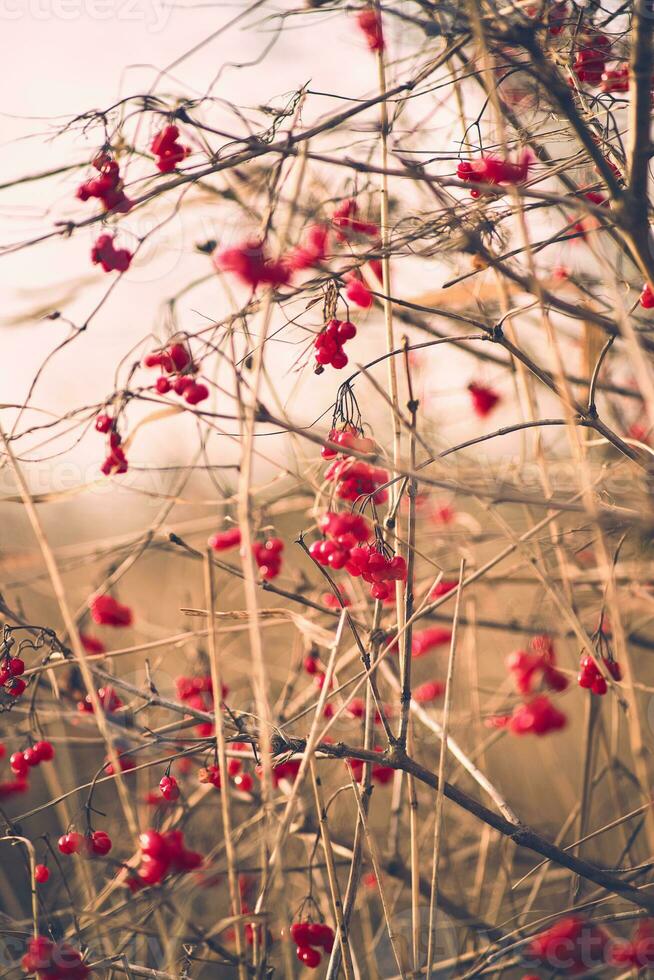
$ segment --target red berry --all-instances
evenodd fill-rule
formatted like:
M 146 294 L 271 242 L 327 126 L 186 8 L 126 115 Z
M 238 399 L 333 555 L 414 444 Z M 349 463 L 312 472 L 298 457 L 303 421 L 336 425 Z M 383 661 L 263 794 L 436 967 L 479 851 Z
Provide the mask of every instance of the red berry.
M 101 414 L 97 416 L 95 423 L 95 429 L 100 433 L 106 433 L 110 431 L 115 421 L 107 414 Z
M 209 397 L 209 391 L 205 384 L 197 383 L 192 381 L 190 385 L 186 387 L 183 396 L 186 402 L 191 405 L 195 405 L 205 400 Z
M 34 748 L 38 753 L 40 761 L 51 761 L 55 755 L 55 751 L 53 745 L 48 741 L 44 740 L 35 743 Z
M 11 683 L 8 690 L 8 694 L 12 697 L 19 697 L 25 690 L 27 686 L 26 682 L 21 678 L 14 678 Z
M 29 767 L 33 767 L 39 765 L 41 761 L 40 755 L 36 749 L 32 747 L 27 749 L 23 752 L 23 757 L 26 763 Z
M 234 785 L 243 792 L 247 793 L 251 792 L 253 785 L 253 777 L 248 773 L 238 773 L 233 779 Z
M 296 951 L 296 955 L 299 961 L 314 970 L 321 962 L 321 955 L 319 951 L 309 946 L 297 946 Z
M 164 376 L 160 376 L 157 380 L 155 384 L 155 388 L 159 394 L 164 394 L 168 393 L 171 389 L 171 384 L 168 378 Z
M 50 877 L 50 872 L 46 865 L 40 864 L 36 864 L 34 872 L 35 881 L 40 884 L 46 883 Z
M 180 794 L 178 783 L 174 777 L 164 776 L 161 780 L 159 786 L 163 798 L 169 801 L 174 801 L 179 798 Z
M 28 771 L 29 765 L 25 757 L 23 752 L 15 752 L 10 757 L 10 766 L 13 772 L 18 776 L 25 776 Z
M 58 839 L 58 849 L 62 854 L 69 855 L 76 853 L 80 849 L 83 839 L 82 835 L 76 832 L 69 832 Z
M 94 831 L 89 840 L 91 853 L 96 855 L 103 856 L 107 855 L 112 850 L 112 843 L 111 839 L 107 833 L 103 831 Z
M 12 676 L 18 676 L 24 673 L 25 667 L 25 663 L 21 658 L 15 657 L 10 659 L 8 663 L 8 668 Z

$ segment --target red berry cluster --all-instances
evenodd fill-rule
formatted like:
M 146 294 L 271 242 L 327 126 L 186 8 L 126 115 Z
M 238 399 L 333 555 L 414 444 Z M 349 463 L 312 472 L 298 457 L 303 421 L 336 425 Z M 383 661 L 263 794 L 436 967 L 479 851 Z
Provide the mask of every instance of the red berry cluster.
M 257 240 L 250 240 L 239 246 L 224 250 L 215 257 L 215 265 L 219 270 L 233 273 L 245 284 L 256 290 L 259 285 L 267 285 L 275 288 L 288 283 L 291 270 L 284 259 L 271 259 L 265 252 L 264 244 Z
M 631 940 L 624 943 L 613 942 L 610 952 L 610 960 L 612 964 L 620 966 L 622 965 L 632 967 L 636 969 L 654 968 L 654 922 L 650 919 L 640 921 L 636 925 Z
M 508 668 L 514 675 L 518 691 L 522 694 L 528 694 L 532 692 L 535 683 L 538 677 L 545 688 L 558 692 L 565 690 L 568 685 L 568 679 L 556 667 L 556 656 L 551 639 L 546 636 L 535 636 L 530 642 L 530 650 L 519 650 L 509 655 L 506 662 Z
M 298 960 L 306 966 L 313 969 L 317 968 L 321 961 L 321 950 L 327 953 L 331 952 L 334 942 L 334 930 L 326 924 L 315 922 L 296 922 L 291 925 L 290 933 L 293 940 L 296 944 L 296 955 Z
M 101 152 L 93 161 L 94 168 L 99 172 L 99 176 L 89 180 L 79 186 L 76 195 L 79 200 L 86 201 L 92 198 L 101 200 L 106 211 L 126 213 L 131 209 L 132 203 L 125 195 L 118 163 L 109 155 Z
M 104 643 L 96 637 L 90 634 L 80 632 L 79 637 L 83 647 L 86 652 L 95 655 L 104 653 L 106 649 Z
M 373 52 L 382 51 L 384 48 L 384 41 L 381 17 L 380 13 L 374 8 L 368 8 L 361 11 L 357 16 L 357 21 L 358 25 L 365 37 L 369 50 Z
M 108 685 L 107 687 L 102 687 L 97 690 L 97 698 L 105 713 L 112 713 L 123 707 L 123 702 L 113 687 Z M 77 710 L 82 713 L 94 713 L 94 706 L 90 695 L 87 695 L 77 703 Z
M 326 480 L 337 484 L 336 493 L 339 499 L 344 500 L 356 501 L 362 496 L 371 496 L 375 504 L 382 504 L 387 500 L 388 494 L 386 489 L 381 486 L 388 481 L 388 471 L 359 459 L 346 458 L 334 460 L 326 470 L 324 476 Z
M 270 537 L 264 542 L 255 542 L 252 546 L 252 551 L 259 570 L 261 577 L 267 580 L 271 580 L 277 577 L 281 571 L 282 555 L 284 548 L 284 543 L 279 537 Z
M 332 223 L 336 231 L 337 238 L 342 242 L 346 242 L 350 234 L 355 234 L 370 237 L 376 237 L 380 234 L 377 224 L 360 220 L 357 216 L 359 209 L 357 201 L 352 197 L 341 202 L 335 209 L 332 215 Z
M 474 412 L 478 417 L 483 418 L 489 415 L 500 401 L 502 397 L 495 390 L 482 384 L 471 382 L 468 386 L 468 390 L 470 394 Z
M 203 862 L 202 854 L 186 848 L 183 832 L 179 829 L 160 832 L 150 829 L 140 835 L 141 863 L 135 875 L 130 876 L 127 880 L 128 887 L 134 892 L 148 886 L 160 884 L 167 875 L 176 873 L 184 874 L 199 868 Z
M 13 773 L 17 776 L 23 778 L 27 775 L 29 769 L 37 766 L 44 762 L 51 761 L 54 757 L 55 751 L 50 741 L 38 741 L 33 745 L 22 751 L 13 753 L 10 757 L 10 766 Z
M 157 167 L 161 173 L 170 172 L 190 154 L 190 148 L 185 146 L 178 142 L 179 136 L 179 129 L 174 125 L 166 125 L 153 139 L 150 149 L 157 158 Z
M 8 651 L 0 662 L 0 685 L 5 693 L 12 698 L 16 698 L 23 694 L 27 686 L 26 682 L 21 675 L 25 672 L 25 664 L 22 658 L 18 657 L 12 657 Z
M 269 581 L 280 574 L 282 560 L 281 556 L 284 549 L 284 542 L 279 537 L 271 537 L 262 542 L 253 542 L 252 551 L 261 576 Z M 240 546 L 242 538 L 240 529 L 232 528 L 223 532 L 219 532 L 211 536 L 208 540 L 209 547 L 218 552 L 227 551 Z
M 312 544 L 309 549 L 312 558 L 320 564 L 337 569 L 345 567 L 350 557 L 351 549 L 361 542 L 367 541 L 370 537 L 372 532 L 368 523 L 361 515 L 326 512 L 318 521 L 319 526 L 326 538 Z
M 605 70 L 602 74 L 600 88 L 603 93 L 624 93 L 628 91 L 629 87 L 629 68 L 627 63 L 623 63 L 613 70 Z
M 344 350 L 345 343 L 356 336 L 356 327 L 349 321 L 342 321 L 332 318 L 327 324 L 324 330 L 316 336 L 314 343 L 316 354 L 316 374 L 321 374 L 326 364 L 338 369 L 342 369 L 348 364 L 348 358 Z
M 517 164 L 500 158 L 483 156 L 471 161 L 462 161 L 458 164 L 456 174 L 457 178 L 468 183 L 478 183 L 496 186 L 501 185 L 516 185 L 522 183 L 527 179 L 531 160 L 531 155 L 528 150 L 524 150 Z M 470 193 L 473 198 L 479 198 L 482 192 L 474 188 Z
M 362 309 L 367 309 L 371 307 L 373 302 L 373 295 L 371 291 L 364 281 L 358 270 L 346 275 L 347 286 L 346 287 L 346 297 L 352 303 Z
M 90 603 L 89 607 L 93 621 L 99 625 L 105 625 L 115 627 L 127 627 L 131 625 L 133 621 L 133 614 L 130 607 L 119 602 L 114 598 L 107 594 L 95 596 Z
M 385 785 L 392 781 L 394 772 L 393 768 L 382 764 L 373 764 L 371 770 L 371 779 L 380 785 Z M 350 758 L 346 760 L 352 772 L 353 777 L 356 782 L 361 783 L 363 779 L 364 761 Z M 378 753 L 383 753 L 382 748 L 378 746 L 373 750 Z
M 105 475 L 116 473 L 121 474 L 128 471 L 128 461 L 122 445 L 122 438 L 116 428 L 117 420 L 105 413 L 100 413 L 95 420 L 95 430 L 102 434 L 108 434 L 107 455 L 101 467 L 101 472 Z
M 99 236 L 92 247 L 91 254 L 91 259 L 93 264 L 100 264 L 104 272 L 116 271 L 123 273 L 129 269 L 134 254 L 125 248 L 116 249 L 114 243 L 116 237 L 106 233 Z
M 195 676 L 180 676 L 176 680 L 177 695 L 181 701 L 196 710 L 210 712 L 214 710 L 214 699 L 213 682 L 210 674 Z M 209 722 L 200 722 L 196 727 L 196 732 L 199 737 L 211 737 L 214 733 L 214 725 Z M 223 699 L 228 694 L 228 688 L 223 684 L 221 695 Z
M 394 590 L 392 584 L 398 581 L 402 582 L 406 581 L 407 570 L 404 558 L 400 556 L 389 557 L 380 551 L 372 544 L 351 548 L 348 561 L 345 567 L 349 574 L 355 577 L 362 577 L 365 582 L 371 584 L 370 594 L 374 599 L 383 601 L 391 596 Z
M 592 86 L 597 86 L 601 81 L 611 49 L 611 42 L 606 35 L 591 29 L 581 34 L 581 43 L 572 66 L 572 69 L 580 83 L 586 83 Z
M 180 343 L 173 343 L 168 348 L 152 352 L 146 356 L 143 363 L 146 368 L 160 367 L 163 372 L 154 386 L 159 394 L 166 394 L 172 390 L 177 394 L 183 397 L 188 404 L 195 405 L 209 397 L 209 390 L 205 384 L 197 382 L 194 376 L 197 372 L 197 366 L 193 363 L 187 347 Z
M 412 645 L 411 649 L 412 657 L 421 657 L 431 650 L 450 642 L 451 638 L 451 631 L 445 628 L 439 627 L 429 627 L 423 630 L 414 632 L 412 636 Z
M 112 840 L 105 831 L 94 831 L 84 835 L 72 830 L 58 839 L 58 848 L 61 853 L 68 856 L 78 853 L 83 857 L 105 856 L 112 850 Z
M 489 727 L 508 729 L 513 734 L 519 735 L 534 734 L 540 736 L 559 730 L 565 727 L 567 723 L 567 717 L 554 706 L 547 695 L 539 695 L 516 707 L 512 715 L 508 716 L 495 716 L 487 720 Z
M 241 759 L 233 757 L 227 760 L 227 774 L 236 788 L 243 792 L 249 793 L 253 789 L 254 781 L 250 773 L 243 771 L 243 763 Z M 219 790 L 222 786 L 220 770 L 218 765 L 213 764 L 199 770 L 198 775 L 199 782 L 204 784 L 209 783 Z M 251 747 L 246 743 L 235 742 L 230 746 L 234 751 L 247 752 Z
M 82 960 L 80 953 L 64 941 L 56 943 L 44 936 L 38 936 L 31 939 L 28 944 L 27 951 L 20 962 L 27 975 L 35 974 L 41 980 L 85 980 L 92 973 Z
M 602 929 L 578 916 L 571 916 L 561 920 L 539 934 L 530 942 L 525 951 L 527 957 L 538 961 L 545 966 L 557 971 L 561 970 L 561 964 L 565 964 L 565 972 L 570 974 L 585 973 L 604 963 L 610 941 L 609 935 Z
M 348 425 L 341 429 L 332 428 L 328 435 L 329 442 L 334 443 L 346 449 L 350 449 L 363 454 L 374 452 L 377 447 L 373 439 L 361 435 L 357 429 L 353 426 Z M 321 455 L 324 460 L 332 460 L 338 456 L 338 451 L 334 449 L 330 446 L 324 445 L 321 450 Z
M 580 670 L 577 678 L 579 686 L 585 689 L 589 689 L 595 695 L 602 696 L 606 694 L 608 689 L 607 682 L 601 673 L 591 655 L 583 655 L 580 661 Z M 601 659 L 608 672 L 614 680 L 619 682 L 622 678 L 621 668 L 618 662 L 608 657 L 602 657 Z
M 276 787 L 280 782 L 285 781 L 292 783 L 294 782 L 300 769 L 301 759 L 289 759 L 275 765 L 272 771 L 273 782 Z

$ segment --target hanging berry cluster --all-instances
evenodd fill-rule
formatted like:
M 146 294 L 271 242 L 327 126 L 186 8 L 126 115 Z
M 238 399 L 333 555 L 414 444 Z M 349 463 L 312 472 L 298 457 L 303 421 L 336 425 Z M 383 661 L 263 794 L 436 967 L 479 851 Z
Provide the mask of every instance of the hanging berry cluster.
M 366 520 L 361 515 L 327 512 L 319 519 L 318 524 L 325 537 L 321 540 L 313 543 L 309 549 L 311 557 L 320 564 L 337 570 L 345 567 L 350 559 L 351 549 L 361 542 L 367 541 L 373 532 Z
M 499 728 L 505 728 L 513 734 L 520 735 L 534 734 L 538 736 L 542 736 L 554 731 L 563 729 L 567 723 L 566 715 L 559 711 L 553 704 L 547 695 L 539 695 L 516 707 L 511 716 L 495 716 L 487 720 L 488 727 Z
M 572 69 L 579 82 L 595 87 L 601 82 L 611 50 L 611 42 L 607 36 L 593 29 L 587 29 L 579 36 L 579 43 Z
M 478 183 L 496 186 L 515 185 L 523 183 L 527 179 L 532 156 L 528 150 L 524 150 L 519 161 L 515 163 L 492 156 L 485 156 L 469 161 L 461 161 L 458 165 L 456 173 L 458 179 L 473 184 Z M 470 193 L 473 198 L 479 198 L 483 192 L 473 188 Z
M 39 935 L 30 939 L 26 952 L 21 961 L 22 966 L 27 975 L 35 974 L 41 980 L 85 980 L 89 977 L 91 972 L 82 959 L 80 953 L 67 943 L 63 941 L 55 943 L 47 937 Z
M 290 930 L 291 937 L 296 944 L 296 955 L 298 960 L 307 967 L 314 969 L 318 967 L 321 961 L 321 950 L 327 953 L 331 952 L 334 942 L 334 931 L 329 925 L 322 923 L 308 922 L 297 922 L 292 924 Z
M 154 385 L 159 394 L 166 394 L 172 390 L 176 394 L 182 396 L 187 403 L 192 406 L 200 403 L 209 397 L 209 391 L 206 385 L 196 380 L 197 367 L 193 362 L 190 354 L 186 346 L 180 343 L 174 343 L 165 349 L 151 352 L 145 358 L 143 363 L 146 368 L 159 367 L 163 372 Z
M 259 573 L 262 578 L 269 581 L 275 578 L 280 574 L 282 561 L 282 553 L 284 549 L 284 543 L 279 537 L 269 537 L 263 542 L 254 542 L 252 546 L 252 552 L 258 567 Z
M 116 249 L 115 244 L 115 236 L 106 233 L 99 236 L 92 248 L 91 253 L 91 259 L 93 264 L 99 264 L 105 272 L 117 271 L 124 274 L 129 268 L 134 254 L 125 248 Z
M 132 208 L 132 202 L 126 197 L 118 163 L 108 153 L 100 153 L 93 161 L 93 167 L 99 172 L 99 176 L 91 179 L 80 185 L 76 195 L 78 199 L 84 202 L 92 198 L 100 200 L 106 212 L 115 212 L 126 213 Z
M 24 692 L 27 685 L 22 676 L 25 670 L 25 665 L 24 660 L 20 657 L 15 657 L 11 655 L 11 648 L 13 641 L 8 642 L 10 643 L 5 642 L 2 658 L 0 661 L 0 685 L 3 691 L 12 698 L 19 698 Z
M 105 475 L 126 473 L 128 469 L 128 461 L 122 445 L 122 438 L 116 429 L 117 420 L 104 413 L 97 416 L 95 423 L 95 430 L 102 434 L 108 434 L 107 447 L 107 455 L 101 466 L 101 472 Z
M 135 892 L 143 888 L 159 884 L 170 874 L 185 874 L 202 867 L 204 857 L 199 853 L 188 849 L 185 844 L 183 830 L 173 830 L 161 832 L 150 829 L 140 835 L 141 861 L 135 875 L 128 875 L 127 884 L 131 891 Z
M 363 454 L 375 451 L 376 445 L 373 439 L 361 435 L 356 427 L 352 425 L 346 425 L 343 429 L 332 428 L 328 435 L 328 441 L 346 449 L 350 449 Z M 338 451 L 330 446 L 326 445 L 321 448 L 321 455 L 323 459 L 330 460 L 337 457 Z
M 356 336 L 356 327 L 349 321 L 342 321 L 332 318 L 327 324 L 324 330 L 316 336 L 314 343 L 316 354 L 316 374 L 322 373 L 325 365 L 330 365 L 336 369 L 342 369 L 348 364 L 348 358 L 344 350 L 345 343 Z
M 214 711 L 214 698 L 213 681 L 210 673 L 196 676 L 181 675 L 175 680 L 178 699 L 185 704 L 198 711 L 210 712 Z M 211 737 L 214 733 L 214 725 L 210 722 L 200 722 L 195 728 L 197 735 L 202 738 Z M 225 698 L 229 689 L 223 684 L 222 691 L 222 698 Z
M 128 627 L 133 623 L 133 613 L 130 607 L 119 602 L 113 597 L 107 594 L 95 596 L 91 601 L 89 607 L 92 619 L 96 624 L 110 626 L 116 628 Z
M 154 138 L 150 147 L 153 154 L 157 157 L 156 164 L 159 171 L 165 173 L 170 172 L 189 155 L 191 151 L 189 147 L 182 145 L 179 141 L 180 132 L 177 126 L 171 124 L 164 127 Z
M 606 679 L 601 673 L 595 661 L 590 655 L 586 654 L 580 659 L 580 670 L 577 678 L 579 686 L 590 691 L 593 695 L 604 696 L 607 692 L 608 688 Z M 600 659 L 608 672 L 615 681 L 621 681 L 622 677 L 621 667 L 618 662 L 608 656 L 604 656 Z
M 248 793 L 253 789 L 254 781 L 251 774 L 243 770 L 243 759 L 232 757 L 227 760 L 226 768 L 228 777 L 236 788 L 242 792 Z M 198 781 L 202 784 L 210 784 L 219 790 L 223 787 L 219 766 L 215 763 L 198 770 Z M 230 745 L 232 750 L 245 753 L 250 757 L 250 744 L 237 742 Z
M 12 754 L 9 761 L 12 772 L 18 777 L 22 778 L 26 777 L 30 769 L 38 766 L 43 762 L 48 762 L 54 760 L 55 752 L 53 745 L 48 740 L 42 740 L 37 742 L 23 751 L 19 751 Z
M 391 597 L 394 591 L 393 583 L 406 581 L 407 571 L 406 562 L 402 556 L 391 556 L 379 550 L 374 543 L 352 548 L 345 568 L 352 577 L 362 577 L 365 582 L 371 585 L 370 594 L 374 599 L 383 601 Z
M 339 499 L 355 502 L 361 497 L 369 495 L 375 504 L 383 504 L 388 498 L 387 490 L 383 485 L 388 482 L 389 475 L 387 470 L 373 465 L 362 460 L 347 458 L 335 459 L 326 470 L 324 476 L 325 480 L 336 483 L 336 494 Z
M 568 678 L 556 668 L 556 657 L 554 647 L 550 637 L 543 635 L 532 637 L 529 646 L 529 650 L 519 650 L 509 655 L 506 662 L 508 668 L 514 677 L 519 694 L 528 694 L 532 692 L 537 682 L 549 690 L 560 692 L 566 689 L 568 685 Z
M 115 712 L 124 706 L 122 700 L 118 695 L 113 687 L 109 685 L 108 686 L 97 689 L 97 698 L 104 712 L 110 714 Z M 90 695 L 88 693 L 84 698 L 77 703 L 77 710 L 81 713 L 94 713 L 95 709 Z
M 368 8 L 359 12 L 357 16 L 357 23 L 364 36 L 370 52 L 384 51 L 384 41 L 381 16 L 379 12 L 373 8 Z
M 93 831 L 83 835 L 74 831 L 70 831 L 58 839 L 58 849 L 61 854 L 68 856 L 76 854 L 86 858 L 105 856 L 111 851 L 113 845 L 111 839 L 105 831 Z
M 468 390 L 472 401 L 473 409 L 476 415 L 481 418 L 485 418 L 491 413 L 501 400 L 501 395 L 491 387 L 475 382 L 471 382 L 468 386 Z
M 260 576 L 267 580 L 272 580 L 280 574 L 282 563 L 282 553 L 284 549 L 284 543 L 279 537 L 270 537 L 263 541 L 257 541 L 252 544 L 252 553 L 257 564 Z M 242 539 L 240 529 L 232 528 L 223 532 L 219 532 L 209 537 L 208 544 L 214 551 L 223 552 L 240 547 Z
M 527 958 L 552 969 L 559 970 L 561 964 L 565 964 L 565 972 L 571 974 L 585 973 L 606 963 L 610 937 L 604 929 L 578 916 L 570 916 L 561 920 L 539 934 L 529 943 L 525 951 Z

